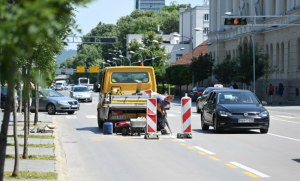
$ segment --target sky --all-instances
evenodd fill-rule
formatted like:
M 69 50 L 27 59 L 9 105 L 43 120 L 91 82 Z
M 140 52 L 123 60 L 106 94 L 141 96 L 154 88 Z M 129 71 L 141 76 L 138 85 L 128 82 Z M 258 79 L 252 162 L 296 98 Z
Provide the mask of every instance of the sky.
M 102 22 L 106 24 L 116 24 L 117 21 L 120 17 L 128 15 L 134 10 L 134 0 L 94 0 L 93 2 L 87 5 L 87 7 L 79 7 L 77 8 L 76 19 L 77 23 L 82 31 L 83 35 L 88 33 L 94 28 L 98 25 L 99 22 Z M 169 5 L 171 1 L 177 1 L 178 4 L 191 4 L 193 8 L 197 5 L 201 5 L 203 4 L 203 0 L 166 0 L 166 5 Z M 75 43 L 71 43 L 65 48 L 68 49 L 76 49 L 76 45 Z M 77 36 L 83 36 L 77 33 L 76 33 Z

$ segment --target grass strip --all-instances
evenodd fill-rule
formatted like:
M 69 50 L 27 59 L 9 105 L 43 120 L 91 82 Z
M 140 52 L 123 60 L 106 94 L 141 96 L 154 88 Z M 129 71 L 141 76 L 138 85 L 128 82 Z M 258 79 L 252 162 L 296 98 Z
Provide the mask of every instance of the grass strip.
M 55 145 L 53 144 L 28 144 L 28 147 L 45 148 L 55 148 Z M 15 144 L 13 143 L 7 143 L 7 146 L 15 146 Z M 23 144 L 19 144 L 20 147 L 24 147 L 24 145 Z
M 12 177 L 12 172 L 4 172 L 4 179 L 10 180 L 14 179 L 36 179 L 53 180 L 57 180 L 58 174 L 54 172 L 41 172 L 25 171 L 19 171 L 18 177 Z
M 28 139 L 29 138 L 35 139 L 33 138 L 40 139 L 52 139 L 56 138 L 52 135 L 29 135 Z M 18 138 L 24 138 L 24 135 L 18 135 Z M 11 135 L 6 136 L 9 138 L 13 138 L 15 136 Z
M 50 155 L 28 155 L 28 159 L 25 160 L 56 160 L 55 157 L 56 156 Z M 7 156 L 6 154 L 6 159 L 15 159 L 15 155 L 13 154 L 8 154 Z M 20 154 L 19 157 L 21 159 L 23 159 L 22 154 Z

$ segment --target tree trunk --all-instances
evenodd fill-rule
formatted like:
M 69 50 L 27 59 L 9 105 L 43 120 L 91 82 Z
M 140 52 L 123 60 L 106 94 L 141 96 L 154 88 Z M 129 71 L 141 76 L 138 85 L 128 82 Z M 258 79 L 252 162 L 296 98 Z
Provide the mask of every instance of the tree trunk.
M 30 113 L 30 103 L 29 105 L 30 97 L 30 75 L 29 68 L 26 75 L 26 81 L 25 86 L 26 84 L 25 90 L 26 94 L 24 94 L 25 99 L 24 100 L 24 106 L 26 105 L 26 108 L 24 107 L 24 126 L 25 124 L 24 131 L 24 142 L 23 155 L 23 159 L 27 159 L 28 157 L 28 136 L 29 132 L 30 116 L 29 111 Z
M 14 87 L 14 79 L 16 71 L 16 65 L 14 60 L 11 60 L 10 66 L 11 68 L 10 70 L 11 74 L 9 77 L 8 81 L 7 79 L 8 84 L 8 88 L 7 95 L 5 102 L 4 116 L 1 129 L 0 138 L 0 180 L 2 180 L 4 176 L 4 169 L 6 153 L 7 140 L 8 128 L 9 123 L 10 119 L 10 114 L 12 106 L 13 101 Z
M 14 169 L 12 175 L 13 177 L 17 177 L 18 176 L 19 166 L 19 146 L 18 142 L 17 127 L 16 110 L 16 98 L 14 93 L 13 100 L 13 118 L 14 124 L 13 131 L 14 135 L 15 151 L 15 158 Z
M 36 92 L 35 99 L 35 112 L 34 125 L 36 126 L 38 122 L 38 115 L 39 101 L 39 96 L 38 85 L 36 82 L 36 87 L 35 94 Z

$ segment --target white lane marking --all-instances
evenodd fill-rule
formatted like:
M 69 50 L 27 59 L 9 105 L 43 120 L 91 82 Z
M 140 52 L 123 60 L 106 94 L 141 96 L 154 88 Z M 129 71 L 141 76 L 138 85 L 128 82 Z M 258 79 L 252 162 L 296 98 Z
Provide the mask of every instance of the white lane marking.
M 180 142 L 186 142 L 186 141 L 181 139 L 177 139 L 177 137 L 172 135 L 168 137 L 178 140 Z M 175 134 L 177 133 L 172 133 Z
M 86 117 L 90 119 L 93 118 L 97 118 L 97 116 L 93 115 L 86 115 Z
M 282 120 L 276 119 L 271 117 L 272 120 L 280 121 L 284 122 L 288 122 L 292 123 L 299 124 L 299 122 L 293 121 Z
M 270 133 L 267 134 L 270 135 L 278 137 L 287 139 L 295 141 L 300 141 L 299 139 L 292 138 L 283 136 Z
M 277 117 L 290 118 L 294 118 L 296 117 L 285 116 L 277 115 Z
M 197 117 L 200 115 L 193 115 L 191 116 Z
M 214 155 L 216 154 L 210 151 L 205 149 L 198 146 L 192 146 L 195 148 L 210 155 Z
M 66 116 L 67 119 L 77 119 L 77 117 L 75 116 Z
M 185 142 L 185 140 L 180 139 L 176 139 L 181 142 Z
M 248 167 L 236 162 L 229 162 L 234 165 L 250 172 L 258 176 L 266 178 L 264 177 L 271 177 L 258 171 Z

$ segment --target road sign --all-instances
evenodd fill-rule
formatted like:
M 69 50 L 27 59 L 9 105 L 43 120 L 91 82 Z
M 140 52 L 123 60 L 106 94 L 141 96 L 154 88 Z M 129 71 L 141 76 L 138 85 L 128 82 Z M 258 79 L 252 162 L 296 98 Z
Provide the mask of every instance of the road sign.
M 65 74 L 71 74 L 71 76 L 74 72 L 73 69 L 65 69 Z
M 85 73 L 85 67 L 83 66 L 77 66 L 77 73 Z
M 99 66 L 91 66 L 90 69 L 90 73 L 99 73 Z
M 57 75 L 61 74 L 61 69 L 56 69 L 56 73 Z

